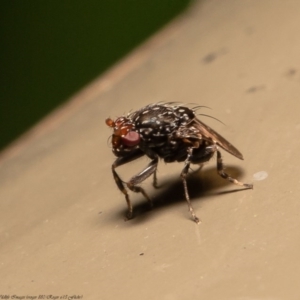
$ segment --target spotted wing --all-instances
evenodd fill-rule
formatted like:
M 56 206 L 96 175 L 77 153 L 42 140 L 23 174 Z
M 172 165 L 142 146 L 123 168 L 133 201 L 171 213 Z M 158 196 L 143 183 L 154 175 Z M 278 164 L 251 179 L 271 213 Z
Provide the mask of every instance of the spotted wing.
M 190 128 L 192 126 L 199 132 L 197 133 L 202 135 L 202 139 L 205 140 L 212 141 L 231 154 L 242 160 L 243 160 L 243 156 L 238 149 L 237 149 L 229 142 L 219 134 L 201 121 L 199 119 L 195 118 L 189 125 Z

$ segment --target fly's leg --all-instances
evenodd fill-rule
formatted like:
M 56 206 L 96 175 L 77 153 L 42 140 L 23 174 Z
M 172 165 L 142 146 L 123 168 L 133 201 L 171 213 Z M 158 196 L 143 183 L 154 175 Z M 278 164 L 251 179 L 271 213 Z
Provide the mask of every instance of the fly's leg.
M 112 166 L 112 170 L 113 176 L 117 186 L 121 192 L 125 195 L 125 199 L 127 204 L 128 210 L 127 215 L 127 219 L 131 219 L 133 214 L 133 208 L 127 191 L 121 179 L 115 170 L 117 167 L 123 165 L 140 157 L 144 155 L 144 153 L 143 152 L 138 150 L 138 151 L 132 153 L 132 154 L 125 157 L 120 157 L 116 159 Z
M 185 166 L 182 171 L 180 176 L 181 176 L 183 183 L 184 188 L 185 196 L 188 206 L 188 208 L 191 214 L 194 221 L 198 224 L 200 223 L 200 220 L 196 215 L 193 209 L 190 199 L 187 186 L 186 177 L 187 176 L 190 165 L 190 161 L 187 159 L 185 163 Z
M 203 149 L 199 149 L 201 151 L 197 151 L 198 149 L 194 149 L 194 153 L 191 157 L 191 162 L 194 163 L 202 163 L 207 161 L 213 156 L 214 152 L 217 152 L 217 171 L 220 176 L 225 179 L 237 185 L 247 187 L 245 188 L 253 189 L 253 185 L 251 184 L 247 184 L 243 183 L 232 177 L 224 171 L 224 167 L 221 154 L 219 150 L 218 149 L 216 144 L 212 144 L 214 145 L 207 146 Z
M 155 175 L 157 167 L 158 162 L 158 158 L 159 157 L 155 156 L 145 169 L 138 174 L 134 176 L 126 183 L 128 188 L 132 191 L 138 193 L 142 193 L 149 203 L 152 208 L 153 204 L 153 203 L 151 199 L 147 194 L 143 188 L 137 185 L 145 180 L 154 173 L 154 181 L 155 179 Z
M 194 221 L 198 224 L 200 223 L 200 220 L 196 215 L 193 209 L 190 199 L 188 191 L 186 178 L 189 170 L 190 164 L 190 163 L 194 163 L 201 164 L 209 160 L 217 149 L 217 145 L 210 145 L 212 146 L 208 146 L 198 149 L 200 148 L 189 148 L 188 151 L 188 156 L 185 162 L 185 166 L 182 171 L 181 173 L 181 177 L 183 181 L 185 196 L 188 206 L 190 212 Z
M 133 215 L 133 209 L 128 192 L 127 191 L 125 185 L 134 192 L 141 193 L 147 200 L 152 207 L 152 201 L 144 190 L 144 189 L 136 185 L 140 183 L 156 172 L 158 161 L 158 157 L 150 153 L 152 160 L 144 170 L 135 176 L 132 177 L 128 182 L 124 184 L 123 182 L 115 170 L 119 166 L 123 165 L 146 154 L 142 151 L 138 151 L 133 153 L 129 156 L 117 158 L 112 167 L 112 171 L 114 179 L 120 191 L 124 194 L 128 209 L 127 215 L 127 219 L 131 219 Z
M 233 183 L 237 185 L 247 187 L 245 188 L 253 189 L 253 184 L 249 184 L 243 183 L 234 178 L 233 178 L 228 174 L 224 171 L 224 165 L 223 167 L 222 157 L 220 151 L 217 150 L 217 169 L 218 173 L 222 178 L 226 179 L 232 183 Z
M 153 184 L 154 188 L 157 188 L 155 189 L 159 188 L 157 181 L 157 170 L 155 170 L 153 174 Z
M 115 168 L 119 165 L 113 164 L 112 167 L 112 171 L 114 179 L 119 189 L 125 196 L 126 201 L 128 209 L 127 214 L 127 219 L 131 219 L 132 217 L 133 212 L 133 208 L 128 194 L 126 189 L 124 186 L 122 181 L 119 176 L 115 170 Z

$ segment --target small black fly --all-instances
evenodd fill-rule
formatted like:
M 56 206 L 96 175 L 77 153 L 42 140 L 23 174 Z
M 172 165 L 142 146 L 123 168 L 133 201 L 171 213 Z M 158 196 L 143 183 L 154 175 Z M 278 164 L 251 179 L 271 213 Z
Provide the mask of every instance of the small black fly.
M 233 178 L 225 172 L 219 147 L 242 160 L 243 156 L 235 147 L 220 135 L 197 118 L 195 112 L 197 107 L 192 109 L 181 105 L 172 105 L 175 103 L 159 103 L 145 106 L 139 110 L 113 120 L 109 118 L 106 120 L 106 124 L 113 129 L 112 140 L 112 150 L 117 158 L 112 166 L 112 171 L 114 179 L 119 189 L 125 196 L 128 208 L 127 219 L 131 219 L 133 214 L 133 208 L 126 187 L 132 191 L 138 193 L 142 193 L 152 206 L 152 201 L 143 188 L 137 185 L 153 174 L 153 185 L 157 188 L 157 178 L 156 174 L 159 158 L 163 159 L 166 163 L 177 162 L 184 162 L 184 167 L 181 173 L 185 195 L 189 210 L 195 223 L 201 222 L 194 212 L 191 204 L 187 186 L 186 178 L 191 164 L 197 164 L 201 166 L 212 158 L 215 152 L 217 153 L 217 171 L 220 176 L 235 184 L 251 189 L 253 188 L 253 184 L 245 184 Z M 151 159 L 149 164 L 139 173 L 131 178 L 128 182 L 123 182 L 115 170 L 118 167 L 145 155 Z

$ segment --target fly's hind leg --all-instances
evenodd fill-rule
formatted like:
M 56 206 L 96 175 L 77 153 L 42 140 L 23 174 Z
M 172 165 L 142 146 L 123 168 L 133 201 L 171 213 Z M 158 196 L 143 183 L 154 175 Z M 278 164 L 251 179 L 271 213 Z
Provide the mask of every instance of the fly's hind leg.
M 218 173 L 222 178 L 226 179 L 232 183 L 233 183 L 240 186 L 244 186 L 244 187 L 249 189 L 253 189 L 253 184 L 251 184 L 243 183 L 232 177 L 224 171 L 224 167 L 221 154 L 219 150 L 217 150 L 217 169 Z
M 196 148 L 192 147 L 188 149 L 188 156 L 185 162 L 185 166 L 181 173 L 181 177 L 183 181 L 185 196 L 190 212 L 193 218 L 196 223 L 200 223 L 199 219 L 194 212 L 191 203 L 188 191 L 186 178 L 188 173 L 189 169 L 191 163 L 195 164 L 199 164 L 201 165 L 206 162 L 210 160 L 213 156 L 216 151 L 217 153 L 217 167 L 218 173 L 222 178 L 226 179 L 235 184 L 251 189 L 253 188 L 253 184 L 245 184 L 232 177 L 224 171 L 224 168 L 222 160 L 221 154 L 216 144 L 211 145 L 206 145 Z

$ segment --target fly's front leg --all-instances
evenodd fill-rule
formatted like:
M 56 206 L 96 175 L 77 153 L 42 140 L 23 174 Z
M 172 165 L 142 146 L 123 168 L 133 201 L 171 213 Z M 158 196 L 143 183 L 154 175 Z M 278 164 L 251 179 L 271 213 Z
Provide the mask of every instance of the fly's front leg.
M 112 166 L 112 171 L 114 179 L 119 189 L 125 196 L 126 202 L 128 207 L 127 218 L 127 219 L 131 219 L 132 218 L 133 210 L 131 202 L 127 191 L 121 179 L 115 170 L 117 167 L 127 163 L 140 157 L 144 155 L 144 153 L 140 151 L 135 151 L 137 152 L 133 152 L 131 155 L 124 157 L 120 157 L 116 159 Z
M 253 184 L 249 184 L 243 183 L 234 178 L 233 178 L 228 174 L 224 171 L 224 165 L 223 167 L 222 157 L 220 151 L 217 150 L 217 169 L 218 173 L 222 178 L 226 179 L 232 183 L 233 183 L 237 185 L 247 187 L 245 188 L 253 189 Z
M 128 207 L 127 218 L 127 219 L 131 219 L 132 218 L 133 210 L 131 202 L 129 196 L 125 187 L 124 186 L 122 181 L 116 171 L 115 172 L 116 165 L 113 165 L 112 167 L 112 171 L 114 179 L 119 189 L 125 196 L 126 202 Z
M 112 166 L 112 170 L 115 181 L 119 189 L 125 196 L 126 201 L 128 206 L 127 219 L 131 219 L 133 215 L 133 208 L 130 200 L 129 195 L 125 187 L 125 185 L 132 191 L 138 193 L 142 193 L 152 207 L 152 201 L 143 188 L 137 185 L 142 182 L 150 176 L 156 172 L 158 161 L 158 156 L 154 153 L 148 151 L 145 153 L 140 150 L 126 157 L 120 157 L 116 160 Z M 146 154 L 152 159 L 152 160 L 145 169 L 138 174 L 132 177 L 129 181 L 124 184 L 123 182 L 115 170 L 119 166 L 129 162 L 138 158 Z
M 147 153 L 150 158 L 152 158 L 152 160 L 148 165 L 146 168 L 136 175 L 131 178 L 129 182 L 127 182 L 127 187 L 134 192 L 138 193 L 142 193 L 145 198 L 146 198 L 152 208 L 153 204 L 151 198 L 150 198 L 142 187 L 138 186 L 137 185 L 145 180 L 150 176 L 153 174 L 154 178 L 153 184 L 155 187 L 156 181 L 156 173 L 158 162 L 158 156 L 155 154 L 151 153 L 148 151 L 150 153 Z

